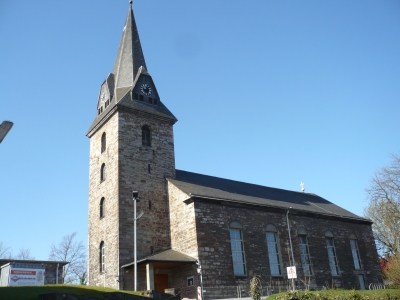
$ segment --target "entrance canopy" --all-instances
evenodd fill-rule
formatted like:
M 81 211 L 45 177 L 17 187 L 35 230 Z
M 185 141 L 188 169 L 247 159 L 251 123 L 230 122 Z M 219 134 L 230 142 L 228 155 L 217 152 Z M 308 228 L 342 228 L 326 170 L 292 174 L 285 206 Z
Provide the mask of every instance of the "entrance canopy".
M 175 268 L 184 264 L 191 264 L 196 263 L 197 259 L 175 250 L 170 249 L 165 251 L 157 253 L 141 259 L 137 261 L 138 266 L 147 264 L 152 263 L 155 269 L 171 269 Z M 130 268 L 134 266 L 134 262 L 127 264 L 122 266 L 122 268 Z

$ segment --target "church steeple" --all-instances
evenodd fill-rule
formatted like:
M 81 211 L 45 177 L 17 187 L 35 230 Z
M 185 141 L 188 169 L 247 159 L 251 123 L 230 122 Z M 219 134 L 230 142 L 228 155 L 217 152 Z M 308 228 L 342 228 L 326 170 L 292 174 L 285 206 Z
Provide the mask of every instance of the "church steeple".
M 177 120 L 175 117 L 161 101 L 155 85 L 151 76 L 147 71 L 146 65 L 132 8 L 132 0 L 130 5 L 118 51 L 113 70 L 107 77 L 101 86 L 97 104 L 97 115 L 89 129 L 87 136 L 91 136 L 103 123 L 107 121 L 108 117 L 121 109 L 128 110 L 132 112 L 140 112 L 167 119 L 174 124 Z
M 113 70 L 115 86 L 115 89 L 130 87 L 133 87 L 133 83 L 140 67 L 143 67 L 147 70 L 146 64 L 141 45 L 137 28 L 132 9 L 132 1 L 128 11 L 128 14 L 119 47 Z

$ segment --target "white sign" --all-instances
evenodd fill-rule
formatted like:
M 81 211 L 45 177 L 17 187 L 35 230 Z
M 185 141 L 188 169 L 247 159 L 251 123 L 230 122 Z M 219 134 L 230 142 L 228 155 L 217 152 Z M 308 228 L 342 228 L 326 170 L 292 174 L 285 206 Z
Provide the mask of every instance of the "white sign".
M 197 292 L 198 297 L 197 298 L 198 300 L 202 300 L 201 291 L 201 287 L 198 287 Z
M 296 267 L 294 266 L 290 266 L 292 267 L 287 267 L 287 272 L 289 280 L 290 279 L 295 279 L 297 278 Z
M 18 286 L 39 285 L 44 285 L 44 276 L 45 270 L 43 269 L 35 269 L 15 268 L 11 268 L 9 276 L 9 286 Z

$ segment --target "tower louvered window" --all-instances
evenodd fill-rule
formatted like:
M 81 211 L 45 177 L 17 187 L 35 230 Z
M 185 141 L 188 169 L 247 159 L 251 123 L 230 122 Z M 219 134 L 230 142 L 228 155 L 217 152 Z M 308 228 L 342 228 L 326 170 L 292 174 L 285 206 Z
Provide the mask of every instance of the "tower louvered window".
M 150 130 L 148 126 L 146 125 L 145 124 L 142 128 L 142 145 L 145 146 L 151 146 L 151 139 Z
M 103 240 L 100 244 L 100 260 L 99 258 L 100 266 L 100 272 L 104 272 L 105 270 L 105 245 Z
M 105 174 L 106 168 L 104 162 L 101 167 L 100 174 L 100 182 L 103 182 L 105 179 Z
M 101 153 L 103 153 L 106 149 L 106 133 L 104 132 L 101 137 Z

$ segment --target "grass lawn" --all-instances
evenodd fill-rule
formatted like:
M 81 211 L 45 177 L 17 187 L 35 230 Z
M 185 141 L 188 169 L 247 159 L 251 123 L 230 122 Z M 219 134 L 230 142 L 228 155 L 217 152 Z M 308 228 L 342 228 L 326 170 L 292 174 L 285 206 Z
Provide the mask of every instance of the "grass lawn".
M 40 294 L 55 293 L 65 293 L 79 295 L 85 295 L 97 298 L 101 298 L 103 293 L 112 292 L 122 292 L 124 293 L 140 295 L 140 292 L 126 291 L 117 290 L 108 288 L 90 286 L 76 285 L 46 285 L 42 286 L 35 286 L 13 287 L 0 287 L 0 300 L 37 300 Z
M 369 290 L 344 290 L 339 289 L 335 290 L 309 291 L 301 291 L 292 293 L 288 292 L 271 295 L 267 300 L 312 300 L 316 299 L 327 300 L 388 300 L 393 300 L 397 299 L 400 300 L 400 290 L 398 289 Z

